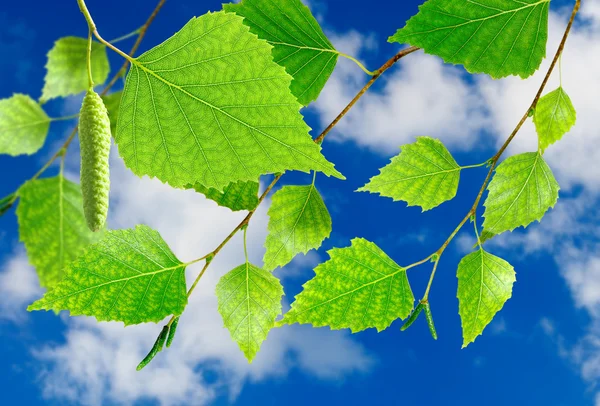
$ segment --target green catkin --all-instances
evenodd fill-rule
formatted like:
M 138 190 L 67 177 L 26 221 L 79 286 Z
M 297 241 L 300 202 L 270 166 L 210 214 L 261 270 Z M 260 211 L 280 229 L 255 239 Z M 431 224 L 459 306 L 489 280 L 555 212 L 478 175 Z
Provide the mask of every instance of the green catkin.
M 83 198 L 84 213 L 89 228 L 94 232 L 104 228 L 108 212 L 110 183 L 109 174 L 109 158 L 111 143 L 111 137 L 110 122 L 107 110 L 100 96 L 90 88 L 84 97 L 80 113 L 79 124 L 79 135 L 81 151 L 81 186 Z
M 170 327 L 168 336 L 166 344 L 166 346 L 168 349 L 171 345 L 174 338 L 179 320 L 179 317 L 176 317 Z
M 425 315 L 430 332 L 434 340 L 437 340 L 438 337 L 437 334 L 433 320 L 432 313 L 430 307 L 429 302 L 425 302 L 424 307 Z
M 420 301 L 419 303 L 415 309 L 412 313 L 409 318 L 401 328 L 401 331 L 405 331 L 407 329 L 412 325 L 419 315 L 423 309 L 424 305 Z
M 139 371 L 149 364 L 158 353 L 163 349 L 169 330 L 168 326 L 164 326 L 159 336 L 155 342 L 152 348 L 145 358 L 143 359 L 137 367 L 136 370 Z

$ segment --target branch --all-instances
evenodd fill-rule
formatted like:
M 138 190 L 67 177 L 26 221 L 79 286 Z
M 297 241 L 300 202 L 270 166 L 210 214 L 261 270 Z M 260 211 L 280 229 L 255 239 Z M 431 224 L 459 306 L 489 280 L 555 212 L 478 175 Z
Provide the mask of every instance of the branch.
M 476 216 L 477 209 L 485 191 L 487 185 L 492 176 L 500 158 L 513 140 L 529 117 L 529 112 L 536 107 L 549 80 L 562 54 L 576 16 L 579 10 L 581 4 L 581 0 L 576 0 L 571 16 L 561 41 L 550 66 L 531 104 L 513 131 L 495 155 L 490 160 L 490 168 L 486 177 L 471 208 L 449 237 L 435 253 L 438 257 L 438 261 L 445 250 L 454 238 L 466 223 L 472 216 Z M 437 261 L 431 275 L 425 296 L 425 300 L 427 298 L 435 273 L 437 266 Z

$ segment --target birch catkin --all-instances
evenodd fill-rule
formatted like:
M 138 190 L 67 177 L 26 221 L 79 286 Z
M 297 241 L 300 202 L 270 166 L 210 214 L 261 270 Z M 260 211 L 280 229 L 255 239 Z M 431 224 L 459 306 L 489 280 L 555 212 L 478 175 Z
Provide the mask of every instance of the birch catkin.
M 89 228 L 93 231 L 98 231 L 104 227 L 108 212 L 110 183 L 109 174 L 109 157 L 111 142 L 111 135 L 110 122 L 107 110 L 100 96 L 89 88 L 83 100 L 79 121 L 79 135 L 81 151 L 81 184 L 85 217 Z

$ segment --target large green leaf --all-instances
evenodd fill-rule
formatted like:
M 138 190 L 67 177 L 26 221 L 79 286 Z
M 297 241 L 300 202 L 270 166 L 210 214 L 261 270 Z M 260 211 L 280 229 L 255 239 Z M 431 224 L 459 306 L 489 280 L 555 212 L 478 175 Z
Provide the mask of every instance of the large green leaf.
M 234 211 L 238 211 L 245 210 L 250 211 L 255 209 L 258 204 L 258 199 L 259 183 L 256 181 L 239 181 L 227 185 L 222 192 L 212 188 L 207 188 L 197 183 L 193 188 L 198 192 L 203 194 L 208 198 L 216 202 L 219 206 L 226 207 Z
M 30 305 L 28 310 L 69 310 L 71 316 L 83 315 L 94 316 L 99 321 L 121 321 L 128 325 L 150 322 L 158 322 L 170 315 L 181 315 L 187 303 L 185 276 L 185 264 L 181 263 L 173 254 L 158 232 L 142 225 L 130 230 L 119 230 L 106 232 L 102 240 L 88 248 L 84 254 L 66 267 L 66 277 L 46 293 L 44 297 Z
M 120 104 L 122 96 L 122 91 L 118 91 L 101 97 L 108 112 L 111 125 L 111 132 L 114 139 L 116 133 Z
M 242 18 L 232 13 L 217 12 L 194 18 L 171 38 L 134 60 L 126 82 L 120 109 L 116 140 L 125 163 L 135 174 L 156 177 L 176 188 L 198 183 L 222 191 L 228 184 L 238 181 L 256 181 L 260 175 L 295 170 L 305 171 L 318 170 L 330 175 L 342 177 L 320 153 L 320 147 L 314 143 L 308 133 L 309 129 L 299 111 L 301 107 L 289 90 L 291 78 L 282 67 L 273 62 L 271 47 L 266 41 L 260 40 L 242 23 Z
M 298 295 L 289 312 L 285 314 L 282 323 L 291 324 L 295 323 L 310 324 L 316 327 L 328 326 L 332 329 L 350 328 L 354 333 L 370 328 L 375 328 L 379 331 L 386 329 L 396 318 L 404 319 L 410 315 L 414 302 L 414 297 L 410 287 L 405 269 L 399 266 L 373 243 L 363 239 L 357 238 L 352 241 L 351 247 L 341 249 L 335 248 L 329 251 L 331 259 L 315 268 L 316 276 L 304 285 L 303 291 Z
M 323 200 L 314 185 L 308 186 L 286 186 L 274 194 L 271 207 L 268 212 L 269 218 L 268 229 L 269 233 L 265 242 L 266 252 L 263 260 L 265 269 L 272 270 L 279 266 L 283 266 L 290 262 L 298 253 L 306 253 L 312 249 L 319 248 L 324 239 L 328 238 L 332 230 L 332 220 Z
M 100 235 L 89 230 L 84 217 L 82 199 L 80 186 L 67 180 L 61 176 L 42 179 L 27 182 L 18 192 L 20 200 L 16 213 L 18 218 L 20 239 L 24 243 L 30 263 L 35 267 L 42 287 L 52 288 L 64 277 L 64 268 L 84 251 L 87 246 L 99 239 Z
M 427 137 L 418 137 L 417 142 L 402 147 L 402 152 L 391 160 L 390 164 L 380 170 L 380 174 L 372 178 L 369 183 L 358 190 L 375 193 L 398 200 L 406 201 L 409 206 L 421 206 L 424 210 L 429 210 L 454 197 L 457 191 L 460 178 L 460 167 L 446 148 L 439 140 Z
M 420 7 L 420 12 L 410 19 L 405 26 L 390 38 L 390 42 L 406 43 L 423 48 L 428 53 L 440 56 L 448 63 L 461 64 L 471 73 L 486 73 L 495 78 L 500 78 L 510 75 L 518 75 L 523 78 L 529 77 L 537 70 L 546 54 L 546 46 L 548 35 L 548 16 L 550 0 L 477 0 L 429 0 Z
M 291 90 L 301 104 L 306 105 L 317 99 L 319 95 L 333 71 L 337 63 L 338 53 L 324 34 L 322 29 L 307 7 L 299 0 L 243 0 L 240 4 L 224 4 L 225 11 L 232 11 L 244 17 L 244 23 L 249 26 L 251 32 L 268 41 L 273 47 L 273 54 L 276 62 L 285 67 L 287 71 L 294 79 L 291 85 Z
M 269 332 L 274 326 L 276 317 L 282 312 L 281 298 L 284 294 L 282 286 L 278 279 L 270 273 L 251 264 L 247 263 L 234 269 L 222 277 L 217 285 L 216 290 L 219 312 L 223 318 L 224 324 L 245 355 L 249 362 L 252 362 Z
M 540 221 L 546 212 L 555 205 L 558 199 L 559 186 L 554 177 L 551 170 L 543 159 L 539 152 L 521 154 L 508 158 L 497 168 L 496 173 L 488 187 L 489 194 L 484 204 L 486 208 L 484 214 L 485 219 L 483 226 L 486 231 L 493 234 L 499 234 L 506 231 L 511 231 L 520 226 L 526 227 L 535 220 Z
M 535 124 L 539 139 L 539 144 L 542 151 L 562 138 L 576 124 L 576 111 L 569 97 L 562 87 L 559 88 L 549 93 L 540 99 L 535 109 L 533 120 Z
M 492 320 L 496 313 L 501 310 L 505 302 L 511 297 L 513 285 L 516 279 L 514 269 L 508 262 L 481 249 L 464 257 L 459 264 L 457 273 L 458 285 L 459 313 L 462 321 L 463 337 L 463 348 L 472 343 Z
M 25 154 L 33 154 L 39 150 L 44 144 L 49 128 L 51 120 L 37 102 L 36 102 L 26 95 L 20 94 L 14 94 L 11 98 L 0 100 L 0 154 L 6 154 L 14 156 Z
M 89 88 L 87 69 L 87 55 L 88 39 L 76 37 L 64 37 L 56 41 L 53 48 L 49 52 L 46 66 L 47 72 L 45 78 L 45 83 L 40 101 L 44 102 L 54 98 L 67 96 L 80 93 Z M 96 42 L 92 42 L 92 57 L 91 61 L 92 75 L 95 85 L 102 85 L 106 80 L 110 71 L 110 67 L 105 46 Z

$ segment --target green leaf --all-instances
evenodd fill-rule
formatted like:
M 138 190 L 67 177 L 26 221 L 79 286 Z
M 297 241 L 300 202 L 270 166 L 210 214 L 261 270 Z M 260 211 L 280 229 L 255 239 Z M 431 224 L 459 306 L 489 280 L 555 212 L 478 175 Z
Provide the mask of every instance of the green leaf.
M 536 107 L 533 118 L 539 138 L 539 146 L 543 152 L 549 146 L 560 140 L 576 124 L 576 111 L 569 97 L 562 87 L 559 88 L 549 93 L 540 99 Z
M 187 265 L 180 262 L 157 232 L 141 224 L 134 229 L 110 231 L 106 233 L 101 241 L 89 247 L 84 254 L 66 267 L 66 276 L 61 282 L 47 292 L 43 298 L 30 305 L 28 310 L 69 310 L 71 316 L 83 315 L 94 316 L 99 321 L 123 321 L 126 326 L 148 322 L 158 322 L 170 315 L 178 316 L 182 313 L 187 303 L 185 276 L 185 269 Z
M 17 194 L 13 193 L 9 195 L 4 197 L 5 198 L 0 199 L 0 217 L 6 213 L 7 211 L 11 209 L 14 204 L 16 200 L 16 195 Z
M 343 178 L 321 154 L 320 149 L 309 136 L 309 129 L 299 111 L 301 107 L 289 90 L 291 78 L 282 67 L 273 62 L 269 44 L 250 33 L 242 18 L 232 13 L 217 12 L 194 18 L 172 37 L 133 61 L 123 94 L 116 139 L 120 153 L 128 167 L 139 176 L 149 175 L 178 188 L 197 183 L 222 191 L 228 184 L 238 181 L 256 181 L 261 175 L 295 170 L 306 171 L 315 170 Z
M 208 198 L 214 201 L 220 206 L 228 208 L 234 211 L 238 211 L 245 210 L 250 211 L 255 209 L 258 204 L 258 199 L 259 183 L 255 181 L 239 181 L 227 185 L 223 191 L 221 192 L 213 188 L 206 188 L 200 184 L 190 187 L 203 194 Z
M 328 238 L 332 230 L 332 220 L 323 200 L 314 185 L 307 186 L 286 186 L 274 194 L 271 207 L 268 212 L 269 218 L 268 229 L 269 233 L 265 242 L 266 252 L 263 260 L 265 269 L 272 270 L 279 266 L 283 266 L 290 262 L 298 253 L 306 253 L 312 249 L 316 249 L 320 247 L 324 239 Z
M 446 63 L 461 64 L 471 73 L 486 73 L 497 79 L 515 74 L 525 79 L 532 75 L 539 67 L 546 54 L 546 46 L 548 35 L 548 16 L 550 0 L 501 1 L 497 0 L 429 0 L 420 7 L 420 12 L 410 19 L 405 26 L 389 39 L 390 42 L 406 43 L 423 48 L 425 52 L 442 57 Z
M 56 41 L 53 48 L 49 52 L 46 66 L 47 72 L 45 78 L 45 83 L 40 101 L 45 102 L 54 98 L 72 95 L 86 91 L 89 87 L 87 69 L 87 53 L 88 39 L 76 37 L 65 37 Z M 110 71 L 110 67 L 105 46 L 96 42 L 92 42 L 92 59 L 91 64 L 93 81 L 95 85 L 102 85 L 106 80 Z
M 274 326 L 276 317 L 282 312 L 281 299 L 284 293 L 282 286 L 278 279 L 270 273 L 251 264 L 247 263 L 234 269 L 222 277 L 216 287 L 216 292 L 218 303 L 218 310 L 222 317 L 225 325 L 234 341 L 236 341 L 248 360 L 252 362 L 269 332 Z
M 513 285 L 516 279 L 514 269 L 508 262 L 481 249 L 464 257 L 459 264 L 457 273 L 458 283 L 459 314 L 461 318 L 463 333 L 463 348 L 474 342 L 492 320 L 496 313 L 501 310 L 505 302 L 511 297 Z
M 18 217 L 20 240 L 24 243 L 30 263 L 35 267 L 41 286 L 51 288 L 63 279 L 65 267 L 82 253 L 86 247 L 98 240 L 101 235 L 91 232 L 88 228 L 84 217 L 81 191 L 80 186 L 67 180 L 61 176 L 50 178 L 40 179 L 27 182 L 19 189 L 18 194 L 20 201 L 16 211 Z
M 510 157 L 498 166 L 494 177 L 488 186 L 489 194 L 485 203 L 485 207 L 483 228 L 490 233 L 497 234 L 507 231 L 511 231 L 520 226 L 526 227 L 535 220 L 540 221 L 546 212 L 555 205 L 558 199 L 559 186 L 554 177 L 551 170 L 539 152 L 526 153 Z
M 120 104 L 122 96 L 122 91 L 118 91 L 101 97 L 108 112 L 111 125 L 111 133 L 114 139 L 116 133 L 117 125 L 119 113 Z
M 406 201 L 409 206 L 421 206 L 424 211 L 429 210 L 454 197 L 457 191 L 460 178 L 460 167 L 446 148 L 439 140 L 427 137 L 418 137 L 416 142 L 402 147 L 402 152 L 391 160 L 390 164 L 380 170 L 380 174 L 372 178 L 368 184 L 357 190 L 375 193 L 398 200 Z
M 291 91 L 302 105 L 307 105 L 318 98 L 336 65 L 339 55 L 307 7 L 299 0 L 280 1 L 276 0 L 244 0 L 238 4 L 224 4 L 225 11 L 232 11 L 245 18 L 243 23 L 249 26 L 251 32 L 268 41 L 273 47 L 273 55 L 276 62 L 284 67 L 294 79 L 291 85 Z
M 281 323 L 290 324 L 296 323 L 311 324 L 316 327 L 328 326 L 332 329 L 350 328 L 354 333 L 370 328 L 375 328 L 379 331 L 386 329 L 394 320 L 407 318 L 413 309 L 414 297 L 410 287 L 405 269 L 398 265 L 373 243 L 361 238 L 357 238 L 352 241 L 352 246 L 345 248 L 335 248 L 329 251 L 331 259 L 315 268 L 316 276 L 304 285 L 304 290 L 298 295 L 289 312 L 284 317 Z
M 0 100 L 0 154 L 7 154 L 13 156 L 25 154 L 31 155 L 35 153 L 43 146 L 47 136 L 51 120 L 37 102 L 26 95 L 20 94 L 14 94 L 11 98 Z

